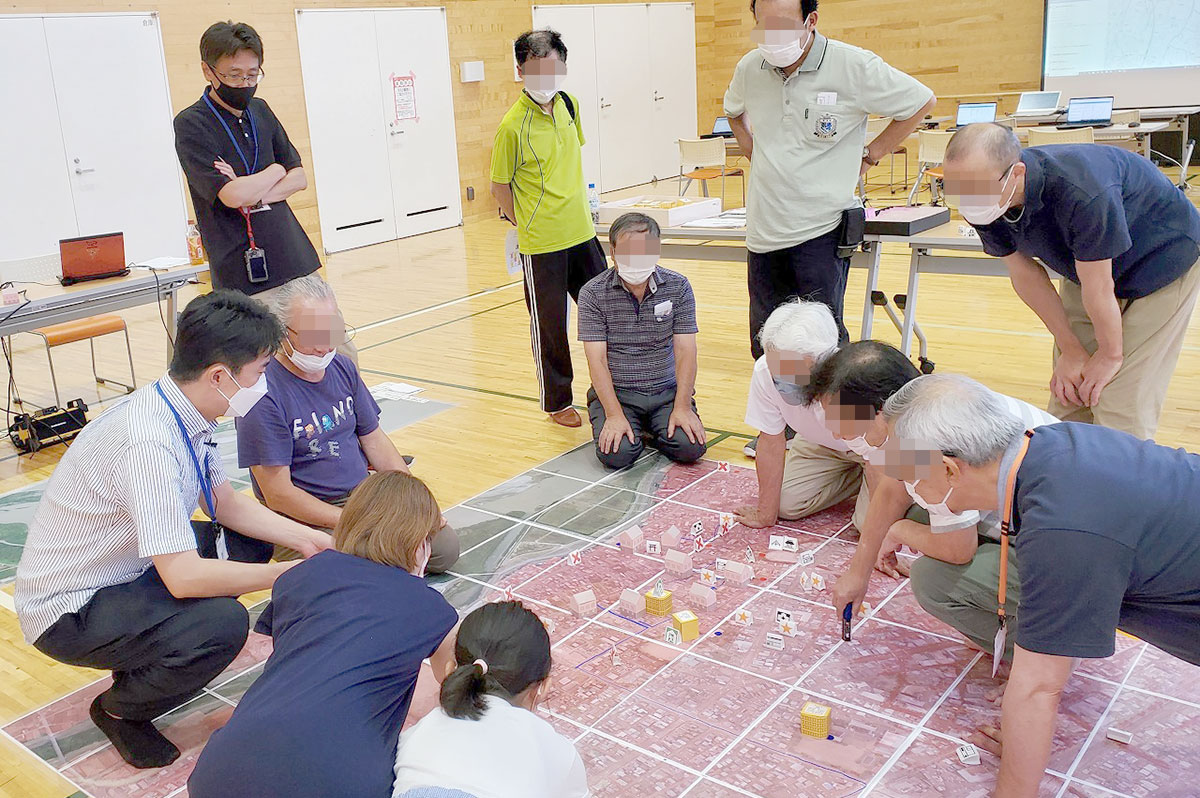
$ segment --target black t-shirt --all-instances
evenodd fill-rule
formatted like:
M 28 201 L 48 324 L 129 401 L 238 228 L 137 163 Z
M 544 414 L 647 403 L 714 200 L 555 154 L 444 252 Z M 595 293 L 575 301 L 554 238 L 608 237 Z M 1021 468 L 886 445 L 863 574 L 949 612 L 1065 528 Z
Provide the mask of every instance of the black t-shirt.
M 1175 281 L 1196 263 L 1200 248 L 1200 213 L 1155 165 L 1140 155 L 1115 147 L 1086 144 L 1063 144 L 1024 149 L 1020 158 L 1027 166 L 1024 209 L 1016 221 L 1005 217 L 977 228 L 985 253 L 999 258 L 1017 252 L 1041 259 L 1051 269 L 1077 284 L 1076 261 L 1113 260 L 1114 295 L 1122 300 L 1144 297 Z
M 1017 477 L 1014 524 L 1021 589 L 1016 642 L 1026 650 L 1053 655 L 1090 658 L 1112 656 L 1117 627 L 1181 659 L 1200 665 L 1200 456 L 1178 449 L 1170 449 L 1122 432 L 1090 424 L 1063 423 L 1037 428 Z
M 213 102 L 211 108 L 203 97 L 174 117 L 176 150 L 189 187 L 201 236 L 208 256 L 215 287 L 236 289 L 251 295 L 316 271 L 321 266 L 315 249 L 286 201 L 269 203 L 270 209 L 250 214 L 256 245 L 266 253 L 268 281 L 249 283 L 244 254 L 249 245 L 245 219 L 238 208 L 229 208 L 217 196 L 228 181 L 212 164 L 220 157 L 240 176 L 259 172 L 276 162 L 288 170 L 302 166 L 300 156 L 265 100 L 254 98 L 240 118 Z M 257 166 L 254 160 L 257 138 Z

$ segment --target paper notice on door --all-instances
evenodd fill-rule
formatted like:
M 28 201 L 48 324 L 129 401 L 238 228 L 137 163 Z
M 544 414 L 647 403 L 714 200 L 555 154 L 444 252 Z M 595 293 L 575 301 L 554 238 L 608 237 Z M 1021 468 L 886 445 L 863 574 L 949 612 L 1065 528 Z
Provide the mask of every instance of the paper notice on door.
M 518 234 L 515 229 L 510 229 L 507 234 L 505 244 L 506 267 L 508 275 L 513 275 L 520 274 L 523 269 L 523 262 L 522 257 L 519 251 Z
M 393 90 L 396 120 L 419 120 L 415 102 L 415 77 L 412 72 L 406 75 L 391 75 Z

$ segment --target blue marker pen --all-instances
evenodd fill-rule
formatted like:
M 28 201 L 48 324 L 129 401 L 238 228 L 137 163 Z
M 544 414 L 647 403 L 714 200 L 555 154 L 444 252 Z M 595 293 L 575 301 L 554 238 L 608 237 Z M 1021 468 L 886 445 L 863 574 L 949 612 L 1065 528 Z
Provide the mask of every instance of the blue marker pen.
M 842 614 L 842 639 L 845 641 L 851 641 L 852 603 L 848 603 L 844 608 Z

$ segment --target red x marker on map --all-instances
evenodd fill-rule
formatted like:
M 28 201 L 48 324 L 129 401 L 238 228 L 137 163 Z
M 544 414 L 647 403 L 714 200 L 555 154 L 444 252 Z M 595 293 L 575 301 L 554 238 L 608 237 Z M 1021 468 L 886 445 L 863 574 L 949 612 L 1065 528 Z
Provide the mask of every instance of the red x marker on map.
M 582 553 L 578 551 L 574 551 L 569 554 L 568 560 L 568 564 L 572 566 L 577 566 L 581 564 L 582 560 Z
M 509 602 L 516 601 L 516 598 L 512 588 L 510 587 L 505 587 L 503 590 L 503 600 Z
M 730 473 L 730 464 L 725 461 L 719 461 L 717 464 L 717 472 L 722 473 Z

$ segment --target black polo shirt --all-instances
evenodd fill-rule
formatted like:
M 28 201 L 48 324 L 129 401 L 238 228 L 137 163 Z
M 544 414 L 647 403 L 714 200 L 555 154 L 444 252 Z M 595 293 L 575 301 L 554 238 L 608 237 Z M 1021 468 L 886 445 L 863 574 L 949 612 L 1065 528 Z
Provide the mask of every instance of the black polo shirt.
M 1115 296 L 1124 300 L 1147 296 L 1180 278 L 1200 257 L 1200 214 L 1183 193 L 1145 157 L 1116 147 L 1090 144 L 1061 144 L 1024 149 L 1020 159 L 1027 165 L 1024 209 L 1011 210 L 997 221 L 977 228 L 985 252 L 998 258 L 1017 252 L 1041 259 L 1052 270 L 1078 284 L 1075 262 L 1112 259 Z
M 302 166 L 300 156 L 265 100 L 254 98 L 239 118 L 212 100 L 212 109 L 203 97 L 174 117 L 176 150 L 190 190 L 199 230 L 208 256 L 214 287 L 236 289 L 251 295 L 316 271 L 321 266 L 315 249 L 286 201 L 270 203 L 270 209 L 250 214 L 256 243 L 266 254 L 268 281 L 250 284 L 243 255 L 249 246 L 245 219 L 238 208 L 230 208 L 218 199 L 218 194 L 228 181 L 212 164 L 220 157 L 240 176 L 259 172 L 276 162 L 288 170 Z M 255 168 L 255 133 L 257 138 L 257 164 Z

